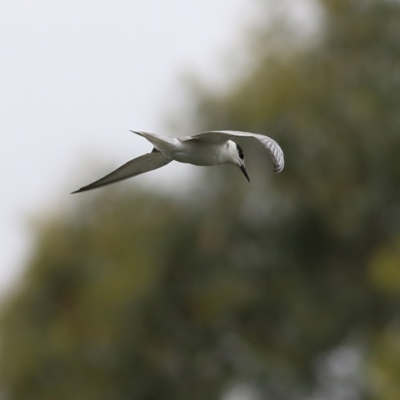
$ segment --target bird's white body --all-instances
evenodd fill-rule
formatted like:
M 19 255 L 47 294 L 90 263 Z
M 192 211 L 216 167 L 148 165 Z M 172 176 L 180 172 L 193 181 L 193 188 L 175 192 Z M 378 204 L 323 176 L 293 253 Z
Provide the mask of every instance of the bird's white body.
M 265 148 L 270 154 L 274 163 L 274 172 L 281 172 L 284 166 L 284 158 L 283 153 L 279 145 L 272 139 L 266 136 L 252 133 L 232 131 L 216 131 L 204 132 L 196 135 L 177 138 L 171 138 L 146 132 L 131 131 L 145 138 L 153 144 L 154 148 L 152 152 L 141 156 L 128 162 L 116 170 L 102 178 L 72 193 L 94 189 L 100 187 L 159 168 L 169 163 L 174 160 L 183 163 L 187 163 L 199 166 L 211 166 L 225 164 L 230 164 L 239 167 L 250 182 L 244 163 L 244 156 L 243 151 L 240 146 L 230 139 L 236 137 L 257 139 Z
M 191 142 L 179 142 L 177 146 L 170 153 L 172 159 L 179 162 L 192 164 L 198 166 L 210 166 L 228 163 L 230 159 L 230 155 L 228 151 L 233 143 L 234 142 L 228 142 L 225 144 L 220 144 L 216 145 L 199 141 L 195 141 Z M 235 153 L 236 151 L 236 145 L 235 147 Z
M 198 140 L 180 140 L 177 138 L 171 138 L 159 136 L 156 137 L 152 134 L 150 134 L 143 132 L 138 133 L 153 144 L 155 148 L 165 155 L 173 160 L 183 163 L 187 163 L 198 166 L 208 166 L 219 165 L 229 163 L 237 157 L 237 148 L 236 143 L 230 140 L 220 143 L 214 143 Z

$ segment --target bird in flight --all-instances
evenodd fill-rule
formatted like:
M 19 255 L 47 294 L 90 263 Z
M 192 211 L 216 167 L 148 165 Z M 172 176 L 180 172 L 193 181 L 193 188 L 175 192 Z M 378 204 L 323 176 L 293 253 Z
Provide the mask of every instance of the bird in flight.
M 252 138 L 258 140 L 270 154 L 274 165 L 273 171 L 278 173 L 282 171 L 284 167 L 284 157 L 283 152 L 277 142 L 267 136 L 258 134 L 236 131 L 210 131 L 188 136 L 177 138 L 171 138 L 151 133 L 139 131 L 130 131 L 145 138 L 154 146 L 152 152 L 138 157 L 130 161 L 98 180 L 71 193 L 78 193 L 94 189 L 132 177 L 149 171 L 154 170 L 166 165 L 172 161 L 176 161 L 201 166 L 211 166 L 225 164 L 230 164 L 239 167 L 249 182 L 251 181 L 245 167 L 243 149 L 231 139 L 238 138 Z

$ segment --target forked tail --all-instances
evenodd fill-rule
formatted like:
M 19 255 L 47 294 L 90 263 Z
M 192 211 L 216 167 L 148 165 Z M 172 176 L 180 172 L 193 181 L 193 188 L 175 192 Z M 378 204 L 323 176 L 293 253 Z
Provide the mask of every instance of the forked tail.
M 154 147 L 162 152 L 166 147 L 170 149 L 170 146 L 175 144 L 176 140 L 175 138 L 170 138 L 165 136 L 157 135 L 152 133 L 140 131 L 135 131 L 131 130 L 131 132 L 143 137 L 153 144 Z

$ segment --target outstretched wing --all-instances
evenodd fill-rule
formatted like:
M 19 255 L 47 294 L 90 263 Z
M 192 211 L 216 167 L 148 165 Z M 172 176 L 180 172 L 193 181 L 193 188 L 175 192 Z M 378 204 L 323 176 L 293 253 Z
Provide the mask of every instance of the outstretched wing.
M 222 143 L 237 137 L 244 138 L 253 138 L 258 140 L 264 147 L 269 153 L 273 161 L 274 165 L 274 172 L 278 173 L 282 171 L 284 167 L 284 155 L 282 150 L 278 143 L 272 139 L 267 136 L 263 135 L 246 132 L 234 131 L 209 131 L 207 132 L 203 132 L 195 135 L 183 137 L 179 139 L 181 141 L 198 140 L 217 144 Z
M 156 150 L 151 153 L 145 154 L 130 161 L 98 180 L 71 193 L 72 194 L 94 189 L 110 184 L 153 170 L 157 169 L 171 162 L 172 160 Z

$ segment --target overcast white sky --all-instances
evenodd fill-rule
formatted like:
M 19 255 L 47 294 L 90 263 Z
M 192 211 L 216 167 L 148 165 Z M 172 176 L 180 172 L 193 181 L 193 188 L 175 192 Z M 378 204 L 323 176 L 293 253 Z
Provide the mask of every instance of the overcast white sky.
M 0 296 L 18 276 L 29 251 L 31 235 L 27 223 L 30 216 L 44 217 L 49 211 L 64 209 L 79 200 L 79 195 L 72 196 L 68 193 L 97 178 L 108 170 L 99 171 L 99 165 L 115 167 L 151 149 L 149 143 L 127 131 L 131 129 L 166 133 L 165 121 L 171 109 L 181 109 L 182 99 L 179 78 L 190 69 L 211 82 L 219 82 L 238 68 L 234 63 L 228 64 L 227 59 L 240 60 L 240 45 L 245 29 L 257 22 L 257 0 L 0 0 L 0 164 L 2 181 L 0 203 Z M 278 0 L 268 3 L 276 9 L 290 10 L 293 25 L 300 23 L 300 31 L 307 32 L 311 26 L 314 0 Z M 176 175 L 192 177 L 196 167 L 172 163 L 163 169 L 135 178 L 135 185 L 171 182 L 171 191 L 176 191 Z M 260 21 L 265 24 L 265 16 Z
M 29 235 L 26 223 L 27 216 L 44 214 L 47 208 L 62 207 L 69 202 L 77 201 L 68 193 L 99 176 L 96 167 L 101 160 L 116 166 L 151 148 L 146 142 L 130 133 L 128 129 L 162 132 L 166 111 L 177 99 L 179 75 L 190 68 L 204 76 L 216 74 L 221 67 L 224 52 L 229 53 L 249 19 L 250 0 L 83 0 L 54 1 L 48 0 L 0 0 L 0 157 L 2 182 L 0 201 L 0 294 L 14 281 L 20 272 L 29 246 Z M 80 173 L 84 164 L 89 167 L 87 173 Z

